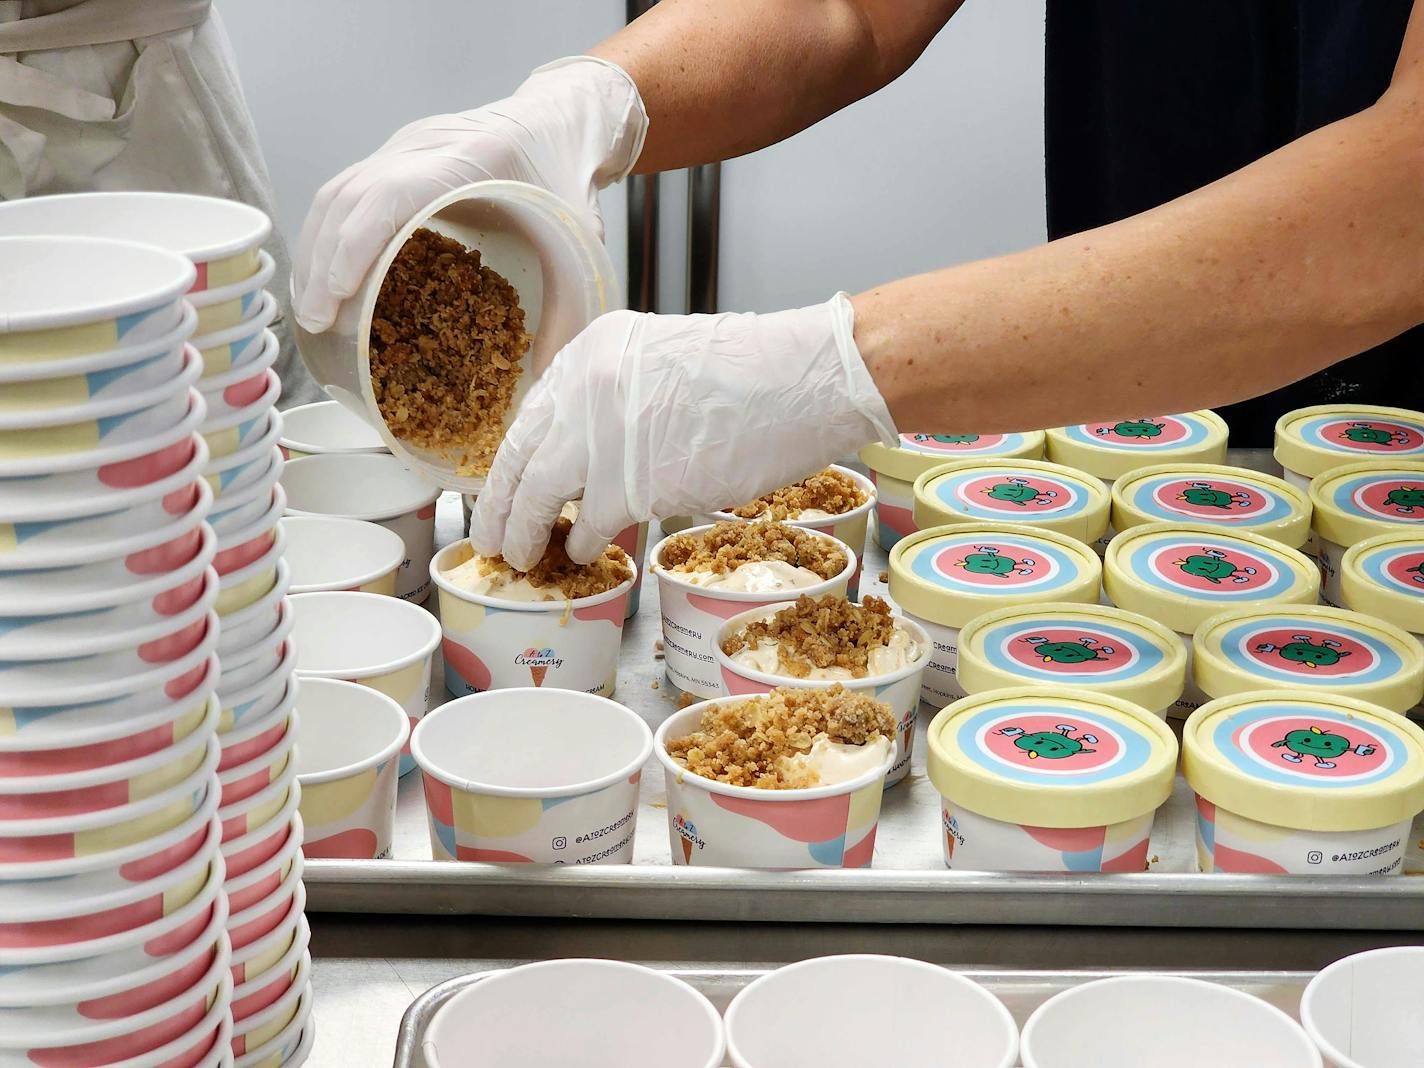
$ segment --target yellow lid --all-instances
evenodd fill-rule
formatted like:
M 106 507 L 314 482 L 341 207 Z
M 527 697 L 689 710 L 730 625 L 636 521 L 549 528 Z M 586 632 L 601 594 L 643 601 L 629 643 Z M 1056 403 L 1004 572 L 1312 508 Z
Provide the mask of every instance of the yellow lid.
M 1310 535 L 1312 507 L 1308 494 L 1281 479 L 1241 468 L 1201 464 L 1164 464 L 1140 469 L 1116 481 L 1112 489 L 1112 526 L 1118 531 L 1153 522 L 1195 522 L 1251 531 L 1274 539 L 1292 548 L 1300 548 Z
M 903 481 L 913 482 L 920 474 L 932 467 L 952 460 L 996 457 L 1039 458 L 1043 455 L 1045 434 L 1036 430 L 1031 432 L 981 435 L 971 434 L 900 434 L 900 447 L 889 448 L 879 443 L 868 444 L 859 453 L 860 459 L 872 470 Z
M 1111 481 L 1144 467 L 1167 462 L 1221 464 L 1226 458 L 1228 430 L 1226 424 L 1214 411 L 1203 410 L 1179 415 L 1147 417 L 1077 425 L 1047 431 L 1047 459 Z
M 1417 635 L 1424 635 L 1424 532 L 1401 531 L 1371 538 L 1354 545 L 1344 554 L 1341 571 L 1342 592 L 1345 602 L 1350 608 L 1376 616 Z
M 920 474 L 914 485 L 914 518 L 917 526 L 958 525 L 981 522 L 1027 524 L 1061 533 L 1090 544 L 1100 538 L 1107 528 L 1110 499 L 1103 483 L 1097 478 L 1051 463 L 1024 459 L 964 460 L 936 466 Z
M 889 595 L 908 614 L 945 626 L 959 628 L 987 610 L 1007 605 L 1060 601 L 1087 603 L 1097 602 L 1101 579 L 1101 564 L 1096 554 L 1083 543 L 1058 533 L 1033 527 L 996 524 L 932 527 L 900 539 L 890 552 Z
M 1211 701 L 1186 720 L 1183 738 L 1183 773 L 1194 791 L 1213 805 L 1268 825 L 1321 832 L 1371 830 L 1406 821 L 1424 809 L 1424 732 L 1404 717 L 1360 700 L 1326 694 L 1308 694 L 1287 690 L 1259 690 Z
M 1313 478 L 1340 464 L 1373 459 L 1397 459 L 1424 460 L 1424 413 L 1398 408 L 1361 405 L 1321 405 L 1294 410 L 1283 415 L 1276 424 L 1274 457 L 1284 468 L 1307 478 Z
M 1208 524 L 1156 524 L 1141 525 L 1116 536 L 1107 548 L 1104 577 L 1107 596 L 1117 606 L 1152 617 L 1181 634 L 1192 634 L 1203 621 L 1227 608 L 1255 604 L 1311 604 L 1319 598 L 1320 574 L 1314 561 L 1274 540 L 1243 531 L 1224 531 Z
M 1303 606 L 1260 606 L 1227 611 L 1204 622 L 1194 636 L 1194 679 L 1204 692 L 1214 698 L 1265 688 L 1280 687 L 1337 694 L 1364 700 L 1403 714 L 1424 698 L 1424 648 L 1409 634 L 1396 626 L 1342 608 Z
M 1138 818 L 1158 808 L 1172 794 L 1179 747 L 1165 721 L 1128 701 L 1083 689 L 1055 687 L 1021 687 L 969 696 L 942 709 L 928 729 L 928 775 L 942 796 L 984 817 L 1027 826 L 1061 828 L 1104 826 Z
M 1424 462 L 1382 460 L 1352 464 L 1333 468 L 1313 480 L 1310 489 L 1314 510 L 1314 529 L 1320 537 L 1338 545 L 1349 546 L 1375 536 L 1410 527 L 1424 533 Z
M 1118 608 L 1093 604 L 1053 603 L 1007 607 L 975 617 L 960 633 L 957 678 L 967 693 L 1028 685 L 1075 686 L 1126 700 L 1154 712 L 1168 708 L 1183 693 L 1187 661 L 1186 645 L 1177 634 L 1157 621 Z

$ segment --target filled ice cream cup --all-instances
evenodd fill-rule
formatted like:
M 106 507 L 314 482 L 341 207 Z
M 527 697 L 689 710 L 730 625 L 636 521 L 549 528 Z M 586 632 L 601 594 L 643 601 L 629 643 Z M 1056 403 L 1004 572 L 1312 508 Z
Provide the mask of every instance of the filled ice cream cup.
M 966 694 L 957 677 L 960 630 L 975 618 L 996 608 L 1052 602 L 1097 603 L 1103 568 L 1096 554 L 1077 539 L 1039 528 L 998 524 L 927 528 L 897 542 L 889 557 L 889 595 L 897 606 L 927 630 L 935 648 L 925 673 L 921 699 L 936 709 Z
M 254 480 L 239 488 L 227 488 L 221 500 L 215 500 L 209 522 L 220 538 L 228 536 L 248 525 L 271 508 L 275 488 L 279 483 L 283 464 L 276 450 L 271 450 L 267 455 L 265 470 Z
M 269 548 L 252 562 L 220 575 L 220 591 L 217 603 L 217 612 L 221 617 L 240 610 L 261 599 L 273 589 L 285 546 L 285 538 L 278 523 L 275 536 Z
M 1412 633 L 1419 642 L 1424 643 L 1424 533 L 1413 534 L 1406 532 L 1378 536 L 1352 546 L 1343 557 L 1341 571 L 1342 599 L 1348 608 L 1380 619 Z M 1424 717 L 1424 708 L 1414 713 Z
M 98 395 L 126 378 L 132 365 L 146 364 L 157 356 L 178 356 L 191 337 L 197 320 L 195 311 L 185 301 L 178 306 L 178 316 L 170 328 L 148 340 L 119 345 L 99 351 L 58 359 L 29 362 L 0 362 L 0 382 L 5 384 L 6 401 L 0 401 L 0 411 L 12 402 L 17 407 L 30 407 L 43 395 L 59 406 L 82 402 L 86 395 Z M 82 387 L 73 379 L 86 379 Z
M 235 1026 L 230 1053 L 240 1048 L 247 1051 L 228 1063 L 234 1068 L 282 1068 L 305 1063 L 314 1046 L 316 1026 L 312 1013 L 312 992 L 309 984 L 290 990 L 284 997 L 293 999 L 297 1006 L 285 1024 L 263 1042 L 256 1041 L 272 1032 L 276 1022 L 288 1013 L 285 1006 L 267 1023 L 239 1036 Z
M 913 513 L 914 505 L 913 482 L 930 468 L 956 460 L 999 458 L 1042 459 L 1045 437 L 1042 431 L 1035 432 L 986 435 L 968 434 L 901 434 L 899 446 L 892 448 L 876 443 L 864 447 L 858 456 L 870 471 L 870 480 L 876 489 L 876 541 L 887 553 L 899 539 L 917 531 Z
M 268 823 L 285 808 L 293 794 L 299 795 L 300 788 L 296 782 L 296 765 L 290 762 L 279 776 L 268 786 L 247 798 L 221 807 L 218 813 L 224 824 L 224 844 L 228 843 Z
M 374 593 L 394 596 L 396 576 L 405 557 L 404 541 L 392 531 L 375 523 L 327 516 L 289 516 L 283 524 L 287 534 L 286 560 L 292 572 L 292 593 L 343 591 Z
M 271 724 L 271 718 L 278 714 L 278 710 L 294 699 L 296 686 L 292 685 L 297 661 L 294 644 L 289 640 L 277 668 L 268 675 L 242 688 L 219 693 L 222 712 L 219 724 L 219 732 L 225 739 L 243 737 L 258 723 Z
M 917 528 L 986 524 L 1027 524 L 1059 533 L 1093 545 L 1107 530 L 1110 501 L 1107 489 L 1100 479 L 1056 464 L 1024 459 L 960 460 L 928 469 L 913 483 L 914 515 Z
M 1309 491 L 1314 505 L 1314 524 L 1320 568 L 1324 576 L 1322 599 L 1329 605 L 1343 606 L 1342 574 L 1344 553 L 1355 544 L 1378 536 L 1403 532 L 1424 536 L 1424 460 L 1410 461 L 1381 460 L 1347 465 L 1331 469 L 1313 480 Z
M 422 1040 L 421 1053 L 428 1068 L 492 1068 L 497 1065 L 570 1063 L 571 1050 L 584 1065 L 618 1065 L 646 1063 L 653 1048 L 659 1068 L 718 1068 L 725 1049 L 722 1020 L 708 999 L 681 979 L 659 971 L 619 961 L 567 959 L 542 962 L 499 971 L 457 993 L 434 1014 Z M 557 1014 L 547 1011 L 551 1005 L 561 1006 Z
M 668 743 L 697 731 L 703 711 L 712 706 L 745 701 L 747 697 L 724 697 L 692 705 L 665 720 L 655 735 L 653 752 L 665 773 L 670 848 L 674 865 L 770 869 L 855 868 L 871 866 L 885 780 L 894 761 L 893 747 L 883 763 L 842 782 L 797 789 L 763 789 L 733 785 L 694 774 L 668 755 Z
M 298 812 L 300 799 L 299 791 L 292 791 L 270 820 L 254 826 L 252 830 L 223 842 L 222 849 L 229 879 L 239 878 L 271 858 L 295 837 L 299 842 L 303 833 Z M 299 894 L 296 912 L 300 912 L 304 901 Z
M 1282 689 L 1253 691 L 1211 701 L 1186 722 L 1183 737 L 1183 774 L 1197 796 L 1197 857 L 1202 871 L 1236 873 L 1386 875 L 1400 872 L 1408 843 L 1410 823 L 1424 807 L 1424 731 L 1405 718 L 1376 705 L 1346 697 Z
M 1234 609 L 1205 621 L 1194 636 L 1194 672 L 1196 684 L 1210 699 L 1261 689 L 1283 688 L 1351 697 L 1376 704 L 1398 713 L 1407 713 L 1424 699 L 1424 648 L 1408 633 L 1384 621 L 1346 610 L 1320 606 L 1265 607 Z
M 651 550 L 649 568 L 657 577 L 662 617 L 664 663 L 669 679 L 680 690 L 707 699 L 724 694 L 712 646 L 724 621 L 735 615 L 802 595 L 817 596 L 829 593 L 845 594 L 858 566 L 858 556 L 848 545 L 821 531 L 807 531 L 844 552 L 848 562 L 840 574 L 801 587 L 788 581 L 776 580 L 762 590 L 719 589 L 699 585 L 662 565 L 663 553 L 671 537 L 700 535 L 713 528 L 703 525 L 663 539 Z
M 1018 1031 L 1009 1009 L 984 987 L 950 970 L 918 960 L 892 956 L 848 955 L 809 959 L 773 970 L 739 991 L 726 1011 L 729 1057 L 734 1068 L 863 1068 L 889 1057 L 898 1064 L 952 1063 L 957 1068 L 1010 1068 L 1017 1063 Z M 875 1027 L 788 1027 L 788 1021 L 804 1018 L 809 1006 L 824 1019 L 858 1019 L 877 1022 Z
M 1155 1068 L 1198 1068 L 1210 1064 L 1267 1068 L 1321 1068 L 1321 1057 L 1302 1028 L 1285 1013 L 1261 999 L 1229 987 L 1193 978 L 1161 975 L 1114 976 L 1073 987 L 1047 1000 L 1030 1016 L 1022 1032 L 1021 1058 L 1025 1068 L 1099 1068 L 1111 1064 L 1151 1066 Z
M 220 391 L 203 392 L 203 396 L 208 405 L 208 414 L 201 431 L 212 440 L 212 436 L 228 430 L 254 424 L 277 404 L 282 385 L 277 374 L 270 366 L 266 370 L 251 378 Z
M 266 294 L 263 289 L 275 273 L 275 260 L 264 250 L 259 250 L 257 270 L 243 278 L 223 286 L 213 287 L 187 295 L 198 314 L 196 334 L 205 335 L 229 329 L 254 316 Z
M 336 401 L 321 401 L 291 408 L 284 411 L 285 429 L 281 442 L 284 459 L 294 459 L 322 453 L 344 453 L 389 452 L 378 433 L 366 422 L 352 414 Z
M 728 656 L 721 644 L 752 622 L 769 618 L 780 610 L 792 607 L 795 602 L 783 602 L 741 613 L 726 621 L 720 629 L 713 649 L 721 675 L 725 694 L 735 696 L 769 693 L 778 686 L 824 689 L 839 684 L 849 691 L 861 692 L 888 705 L 898 724 L 893 761 L 885 779 L 885 786 L 889 787 L 903 780 L 909 774 L 923 676 L 934 646 L 924 628 L 911 619 L 897 616 L 897 628 L 903 629 L 919 653 L 895 670 L 853 678 L 814 679 L 764 671 L 748 664 L 744 656 Z
M 256 979 L 276 965 L 289 951 L 293 943 L 300 941 L 305 944 L 309 941 L 310 931 L 304 915 L 298 910 L 290 913 L 272 932 L 250 943 L 232 956 L 232 972 L 234 983 L 240 985 L 251 979 Z
M 645 579 L 649 523 L 643 522 L 628 526 L 616 536 L 613 542 L 627 553 L 635 569 L 634 580 L 628 596 L 625 620 L 630 619 L 637 613 L 640 603 L 642 586 Z
M 1275 539 L 1295 550 L 1304 547 L 1310 535 L 1312 507 L 1308 493 L 1281 479 L 1246 469 L 1202 464 L 1165 464 L 1141 469 L 1114 482 L 1112 525 L 1118 531 L 1155 522 L 1205 523 L 1232 530 L 1244 530 Z
M 271 458 L 277 454 L 275 444 L 281 429 L 281 415 L 274 409 L 268 409 L 249 424 L 203 436 L 210 449 L 210 461 L 204 472 L 218 497 L 249 484 L 268 471 Z
M 411 726 L 403 708 L 390 697 L 371 688 L 337 680 L 311 678 L 302 683 L 298 705 L 301 714 L 298 732 L 298 779 L 302 786 L 301 814 L 305 828 L 304 852 L 314 858 L 378 859 L 390 856 L 401 750 L 407 746 Z
M 441 624 L 431 614 L 413 604 L 394 598 L 364 593 L 328 592 L 293 595 L 291 602 L 296 614 L 297 673 L 303 677 L 340 679 L 370 687 L 392 697 L 405 711 L 413 727 L 429 708 L 432 656 L 441 639 Z M 415 768 L 408 746 L 402 752 L 401 775 Z
M 299 815 L 292 820 L 295 831 L 272 856 L 240 875 L 229 875 L 223 887 L 229 903 L 230 914 L 237 915 L 263 902 L 276 893 L 295 874 L 299 877 L 304 865 L 302 853 L 302 836 Z
M 295 729 L 297 717 L 293 712 L 285 730 L 270 747 L 247 760 L 236 764 L 219 773 L 222 806 L 226 807 L 251 797 L 279 779 L 293 761 L 297 734 Z
M 1399 946 L 1358 953 L 1339 960 L 1320 971 L 1307 986 L 1301 998 L 1299 1014 L 1302 1025 L 1322 1055 L 1326 1068 L 1404 1068 L 1417 1058 L 1424 1030 L 1415 1008 L 1424 989 L 1424 947 Z
M 1118 607 L 1155 619 L 1181 635 L 1192 655 L 1192 636 L 1202 623 L 1223 611 L 1237 607 L 1306 605 L 1316 603 L 1320 585 L 1319 571 L 1312 559 L 1272 539 L 1245 531 L 1227 531 L 1209 524 L 1157 524 L 1135 527 L 1113 538 L 1105 561 L 1104 586 L 1109 600 Z M 1168 713 L 1171 718 L 1183 719 L 1206 700 L 1189 666 L 1185 691 Z
M 250 317 L 227 329 L 206 334 L 194 335 L 191 342 L 200 352 L 204 365 L 204 379 L 244 366 L 264 352 L 270 325 L 275 319 L 278 308 L 277 301 L 271 293 L 263 292 L 261 301 L 254 307 Z
M 1274 455 L 1284 470 L 1286 480 L 1301 490 L 1308 490 L 1311 480 L 1335 467 L 1360 461 L 1401 459 L 1412 461 L 1424 460 L 1424 413 L 1398 408 L 1358 405 L 1321 405 L 1291 411 L 1281 416 L 1276 425 Z
M 245 983 L 235 987 L 232 997 L 232 1013 L 235 1023 L 240 1023 L 273 1004 L 295 985 L 299 976 L 310 975 L 311 964 L 307 949 L 308 936 L 304 930 L 302 936 L 294 941 L 280 960 L 270 969 Z
M 396 596 L 418 603 L 423 602 L 431 590 L 430 565 L 434 550 L 434 521 L 439 489 L 404 468 L 395 457 L 372 453 L 338 453 L 307 456 L 287 462 L 281 478 L 288 493 L 290 515 L 327 515 L 375 522 L 401 536 L 407 551 L 397 578 Z
M 274 892 L 247 909 L 231 914 L 228 924 L 229 940 L 234 951 L 240 950 L 275 930 L 289 915 L 299 889 L 303 888 L 301 877 L 302 869 L 300 864 L 294 861 Z
M 10 430 L 75 424 L 90 420 L 121 416 L 160 399 L 174 389 L 189 357 L 189 349 L 181 344 L 139 361 L 107 370 L 61 377 L 6 383 L 0 393 L 0 429 Z
M 282 603 L 290 588 L 290 563 L 284 558 L 278 565 L 276 581 L 271 589 L 257 601 L 224 617 L 219 642 L 219 653 L 230 655 L 247 648 L 272 631 L 278 622 Z
M 1039 686 L 992 691 L 965 698 L 941 710 L 928 730 L 928 773 L 942 799 L 941 841 L 946 866 L 963 871 L 1141 872 L 1147 869 L 1149 840 L 1156 810 L 1171 796 L 1179 750 L 1174 736 L 1161 717 L 1128 701 L 1084 689 Z
M 597 694 L 531 689 L 494 691 L 456 699 L 435 710 L 415 727 L 410 744 L 423 779 L 433 855 L 440 860 L 581 865 L 631 862 L 642 768 L 652 748 L 652 733 L 638 714 Z
M 431 561 L 431 576 L 438 589 L 446 690 L 455 697 L 492 690 L 528 686 L 556 688 L 611 696 L 616 689 L 618 661 L 628 596 L 634 577 L 597 595 L 553 601 L 529 601 L 472 593 L 450 581 L 446 573 L 475 555 L 467 540 L 447 546 Z

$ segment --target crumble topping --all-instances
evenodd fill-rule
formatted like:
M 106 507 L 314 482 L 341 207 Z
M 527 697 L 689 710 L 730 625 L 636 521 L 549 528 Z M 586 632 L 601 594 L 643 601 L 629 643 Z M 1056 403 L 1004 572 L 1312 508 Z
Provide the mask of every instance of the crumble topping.
M 701 533 L 675 535 L 664 547 L 660 564 L 670 571 L 728 573 L 744 564 L 767 561 L 778 561 L 809 570 L 825 579 L 834 578 L 848 567 L 847 555 L 830 541 L 802 529 L 776 522 L 751 524 L 723 521 Z
M 767 642 L 777 645 L 780 668 L 791 677 L 806 678 L 816 669 L 841 668 L 848 670 L 854 679 L 868 675 L 871 650 L 887 647 L 897 630 L 890 606 L 884 599 L 869 596 L 859 606 L 840 596 L 829 594 L 820 597 L 800 596 L 793 606 L 780 610 L 768 619 L 753 621 L 722 642 L 722 650 L 729 656 Z
M 744 519 L 769 519 L 774 521 L 795 520 L 804 512 L 822 513 L 829 516 L 841 515 L 865 504 L 869 496 L 855 481 L 843 473 L 829 468 L 807 478 L 767 494 L 738 508 L 728 510 L 734 515 Z
M 528 572 L 517 571 L 500 556 L 486 557 L 473 554 L 465 561 L 443 573 L 447 579 L 461 586 L 460 574 L 475 578 L 498 575 L 501 580 L 491 591 L 490 596 L 499 596 L 498 585 L 524 580 L 535 589 L 549 591 L 544 600 L 574 600 L 604 593 L 631 579 L 633 572 L 626 553 L 614 544 L 606 546 L 601 556 L 591 564 L 581 565 L 572 561 L 566 551 L 566 540 L 573 524 L 566 518 L 559 518 L 552 529 L 548 547 L 539 562 Z

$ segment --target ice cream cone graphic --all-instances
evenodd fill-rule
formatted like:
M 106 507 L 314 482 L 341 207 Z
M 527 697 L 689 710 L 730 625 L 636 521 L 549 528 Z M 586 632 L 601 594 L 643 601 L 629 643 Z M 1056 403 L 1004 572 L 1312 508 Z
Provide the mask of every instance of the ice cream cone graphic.
M 681 842 L 685 863 L 690 864 L 690 860 L 693 844 L 687 837 L 682 837 Z
M 531 665 L 529 669 L 532 680 L 535 687 L 542 687 L 544 681 L 549 668 L 543 665 Z

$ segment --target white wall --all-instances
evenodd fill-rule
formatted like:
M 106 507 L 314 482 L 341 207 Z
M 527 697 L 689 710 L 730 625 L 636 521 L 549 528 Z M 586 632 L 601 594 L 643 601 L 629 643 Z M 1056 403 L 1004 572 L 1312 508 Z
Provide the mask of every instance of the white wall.
M 721 308 L 766 310 L 821 300 L 837 289 L 857 290 L 889 278 L 1027 246 L 1043 239 L 1042 72 L 1043 0 L 971 0 L 911 72 L 894 85 L 782 145 L 724 167 Z M 505 94 L 533 67 L 548 59 L 582 50 L 622 24 L 623 0 L 399 0 L 219 0 L 277 190 L 281 226 L 295 238 L 311 196 L 327 177 L 374 149 L 398 126 L 424 114 L 468 108 Z M 685 177 L 675 173 L 663 177 L 662 275 L 663 311 L 682 310 Z M 603 197 L 610 249 L 621 271 L 625 261 L 625 211 L 621 188 Z

